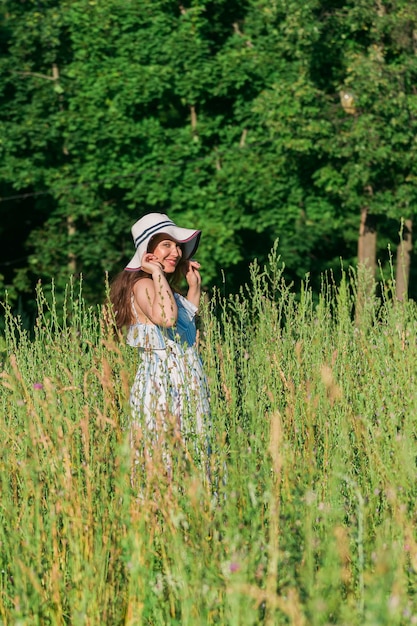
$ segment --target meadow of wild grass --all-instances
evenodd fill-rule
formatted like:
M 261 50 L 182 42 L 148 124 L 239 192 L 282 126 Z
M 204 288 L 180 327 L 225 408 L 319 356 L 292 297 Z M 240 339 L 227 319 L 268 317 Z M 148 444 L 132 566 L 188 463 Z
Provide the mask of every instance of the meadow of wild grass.
M 32 336 L 6 311 L 6 332 L 1 346 L 0 421 L 2 447 L 0 461 L 0 624 L 25 626 L 46 625 L 228 625 L 417 625 L 416 440 L 417 306 L 412 302 L 394 302 L 385 286 L 380 297 L 358 292 L 356 278 L 344 275 L 338 287 L 325 281 L 317 299 L 305 284 L 298 298 L 284 282 L 274 253 L 267 269 L 253 266 L 251 284 L 239 294 L 225 299 L 215 294 L 202 311 L 200 346 L 211 388 L 210 468 L 182 440 L 167 438 L 172 464 L 170 478 L 157 445 L 140 458 L 134 458 L 129 443 L 129 412 L 127 401 L 136 366 L 136 352 L 115 340 L 101 309 L 86 308 L 81 293 L 70 288 L 60 311 L 39 292 L 39 316 Z M 352 312 L 360 301 L 360 318 Z

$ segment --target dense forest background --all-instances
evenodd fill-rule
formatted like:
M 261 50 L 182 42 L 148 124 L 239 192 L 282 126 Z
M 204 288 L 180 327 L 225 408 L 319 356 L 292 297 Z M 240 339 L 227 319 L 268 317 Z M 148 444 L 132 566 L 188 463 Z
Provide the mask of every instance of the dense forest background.
M 60 0 L 3 0 L 0 36 L 0 300 L 6 289 L 15 308 L 29 313 L 36 283 L 50 284 L 53 277 L 57 292 L 64 289 L 70 275 L 82 276 L 84 294 L 91 304 L 103 300 L 106 273 L 117 273 L 134 253 L 129 227 L 146 211 L 165 211 L 179 224 L 204 230 L 199 256 L 207 288 L 217 284 L 225 292 L 233 291 L 246 279 L 249 262 L 257 257 L 262 264 L 277 238 L 286 276 L 297 288 L 308 273 L 313 287 L 319 287 L 323 271 L 339 276 L 341 266 L 366 265 L 371 274 L 396 272 L 397 297 L 416 296 L 412 233 L 417 194 L 417 0 Z

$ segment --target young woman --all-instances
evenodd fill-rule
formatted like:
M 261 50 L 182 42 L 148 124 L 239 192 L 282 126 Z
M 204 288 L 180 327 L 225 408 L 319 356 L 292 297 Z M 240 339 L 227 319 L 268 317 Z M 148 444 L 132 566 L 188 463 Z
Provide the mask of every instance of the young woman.
M 135 255 L 125 269 L 112 280 L 110 295 L 118 328 L 127 327 L 127 343 L 139 350 L 139 364 L 130 395 L 133 423 L 157 433 L 172 429 L 185 438 L 204 433 L 209 413 L 209 400 L 207 383 L 197 349 L 195 316 L 200 302 L 201 288 L 200 264 L 191 258 L 198 246 L 202 231 L 180 228 L 164 214 L 151 213 L 138 220 L 131 229 L 136 249 Z M 184 276 L 188 287 L 185 297 L 178 292 L 177 285 Z

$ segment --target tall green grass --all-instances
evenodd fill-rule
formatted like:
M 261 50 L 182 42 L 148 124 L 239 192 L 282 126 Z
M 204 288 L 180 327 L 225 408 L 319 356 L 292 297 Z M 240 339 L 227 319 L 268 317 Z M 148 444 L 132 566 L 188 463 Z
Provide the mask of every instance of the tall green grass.
M 167 436 L 172 467 L 167 475 L 166 461 L 157 444 L 146 446 L 143 455 L 135 457 L 130 445 L 128 394 L 136 369 L 136 351 L 115 340 L 103 310 L 86 308 L 81 293 L 70 286 L 62 312 L 38 292 L 39 317 L 31 338 L 7 310 L 0 390 L 0 424 L 2 443 L 0 474 L 0 625 L 228 625 L 404 625 L 417 623 L 416 442 L 417 309 L 413 302 L 395 303 L 387 289 L 380 296 L 358 293 L 356 276 L 344 276 L 338 287 L 326 280 L 316 300 L 306 282 L 298 299 L 283 281 L 279 260 L 273 251 L 268 268 L 253 266 L 250 286 L 226 300 L 216 293 L 202 311 L 200 346 L 211 388 L 211 407 L 209 471 L 199 454 L 176 437 Z M 353 308 L 360 298 L 360 324 Z

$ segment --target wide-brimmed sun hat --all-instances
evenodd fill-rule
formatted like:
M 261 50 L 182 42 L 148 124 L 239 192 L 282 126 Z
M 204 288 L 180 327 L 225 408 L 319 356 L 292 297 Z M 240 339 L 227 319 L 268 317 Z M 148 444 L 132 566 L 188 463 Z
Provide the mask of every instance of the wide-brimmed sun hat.
M 163 232 L 182 245 L 184 259 L 189 259 L 196 251 L 200 241 L 201 231 L 178 227 L 166 214 L 158 213 L 150 213 L 138 220 L 131 228 L 132 235 L 136 249 L 134 256 L 125 268 L 127 270 L 134 271 L 140 269 L 143 255 L 148 250 L 148 245 L 152 237 Z

